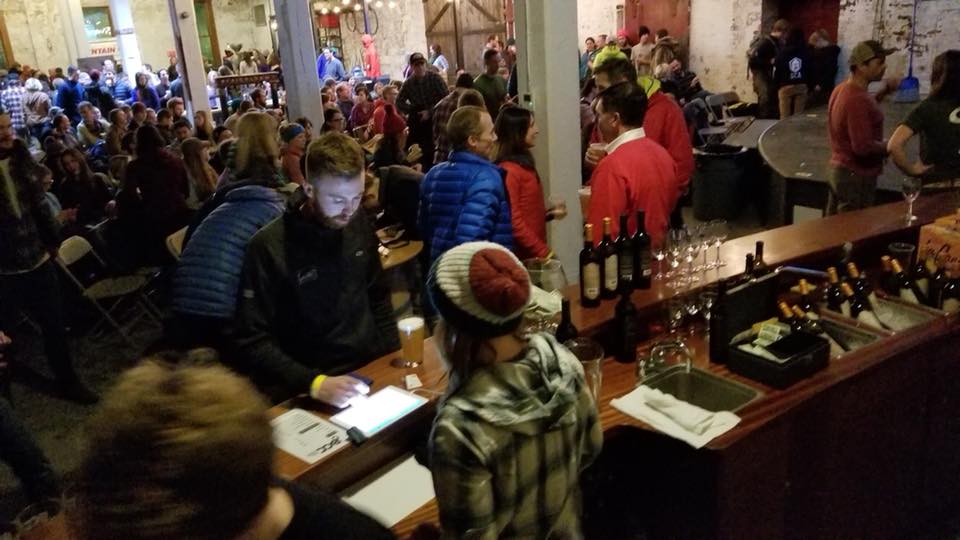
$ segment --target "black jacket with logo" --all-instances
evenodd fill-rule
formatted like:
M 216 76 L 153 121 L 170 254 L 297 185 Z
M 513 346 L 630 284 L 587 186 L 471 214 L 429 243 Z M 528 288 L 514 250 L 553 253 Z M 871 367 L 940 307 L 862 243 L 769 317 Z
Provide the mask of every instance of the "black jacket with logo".
M 344 229 L 330 229 L 302 215 L 298 210 L 288 209 L 286 213 L 264 227 L 250 241 L 245 258 L 237 318 L 237 338 L 245 368 L 261 387 L 280 386 L 285 398 L 309 391 L 312 380 L 319 374 L 335 375 L 348 372 L 400 347 L 390 299 L 390 289 L 381 266 L 376 235 L 361 210 Z

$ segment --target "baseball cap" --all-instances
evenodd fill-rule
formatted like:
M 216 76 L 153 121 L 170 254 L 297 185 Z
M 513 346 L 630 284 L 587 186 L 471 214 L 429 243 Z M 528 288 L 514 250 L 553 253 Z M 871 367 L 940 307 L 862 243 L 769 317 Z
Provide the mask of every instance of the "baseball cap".
M 409 64 L 412 65 L 423 62 L 424 64 L 426 61 L 426 59 L 422 53 L 416 52 L 410 55 L 409 60 Z
M 894 48 L 888 49 L 884 49 L 880 42 L 873 40 L 869 40 L 858 43 L 851 52 L 849 59 L 849 65 L 854 66 L 868 62 L 874 58 L 885 57 L 898 50 Z

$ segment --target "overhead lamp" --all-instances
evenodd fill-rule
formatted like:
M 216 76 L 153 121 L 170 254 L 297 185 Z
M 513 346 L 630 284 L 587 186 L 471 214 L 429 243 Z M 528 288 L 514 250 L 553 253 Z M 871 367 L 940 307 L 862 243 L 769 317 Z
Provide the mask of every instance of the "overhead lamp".
M 391 0 L 392 1 L 388 2 L 388 7 L 391 9 L 395 9 L 397 8 L 397 4 L 395 1 Z
M 329 13 L 329 9 L 325 7 L 321 9 L 321 14 L 326 15 Z
M 376 0 L 375 7 L 379 9 L 383 7 L 383 3 L 382 0 Z

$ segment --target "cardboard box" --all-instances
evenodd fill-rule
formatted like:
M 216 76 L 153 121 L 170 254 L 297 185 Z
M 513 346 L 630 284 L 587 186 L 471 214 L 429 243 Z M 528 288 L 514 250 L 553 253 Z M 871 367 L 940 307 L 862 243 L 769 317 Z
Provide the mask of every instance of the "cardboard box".
M 957 223 L 955 216 L 950 216 L 941 219 L 934 223 L 923 226 L 920 231 L 917 253 L 917 260 L 923 260 L 927 258 L 936 256 L 938 266 L 942 267 L 955 268 L 960 264 L 960 227 Z M 944 223 L 940 220 L 950 220 Z

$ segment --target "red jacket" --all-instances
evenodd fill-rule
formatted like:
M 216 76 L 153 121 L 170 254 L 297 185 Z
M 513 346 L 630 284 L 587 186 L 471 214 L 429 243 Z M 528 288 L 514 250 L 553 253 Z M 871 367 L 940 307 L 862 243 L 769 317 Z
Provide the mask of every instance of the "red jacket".
M 532 166 L 515 161 L 503 161 L 497 164 L 506 171 L 505 183 L 511 210 L 511 220 L 514 242 L 513 250 L 520 260 L 532 258 L 544 258 L 551 252 L 546 239 L 546 211 L 540 179 L 536 171 Z
M 643 126 L 646 136 L 656 142 L 668 152 L 677 164 L 677 179 L 679 183 L 678 187 L 681 195 L 686 192 L 694 167 L 693 151 L 690 136 L 682 110 L 673 100 L 662 92 L 658 91 L 649 97 L 647 110 Z
M 645 136 L 625 142 L 600 161 L 590 179 L 591 193 L 587 222 L 593 224 L 594 240 L 598 243 L 602 237 L 603 217 L 610 217 L 612 221 L 612 236 L 619 234 L 619 216 L 626 213 L 631 234 L 636 231 L 636 211 L 645 210 L 645 227 L 654 245 L 660 245 L 668 227 L 670 215 L 678 199 L 677 180 L 677 167 L 672 157 L 658 144 Z

